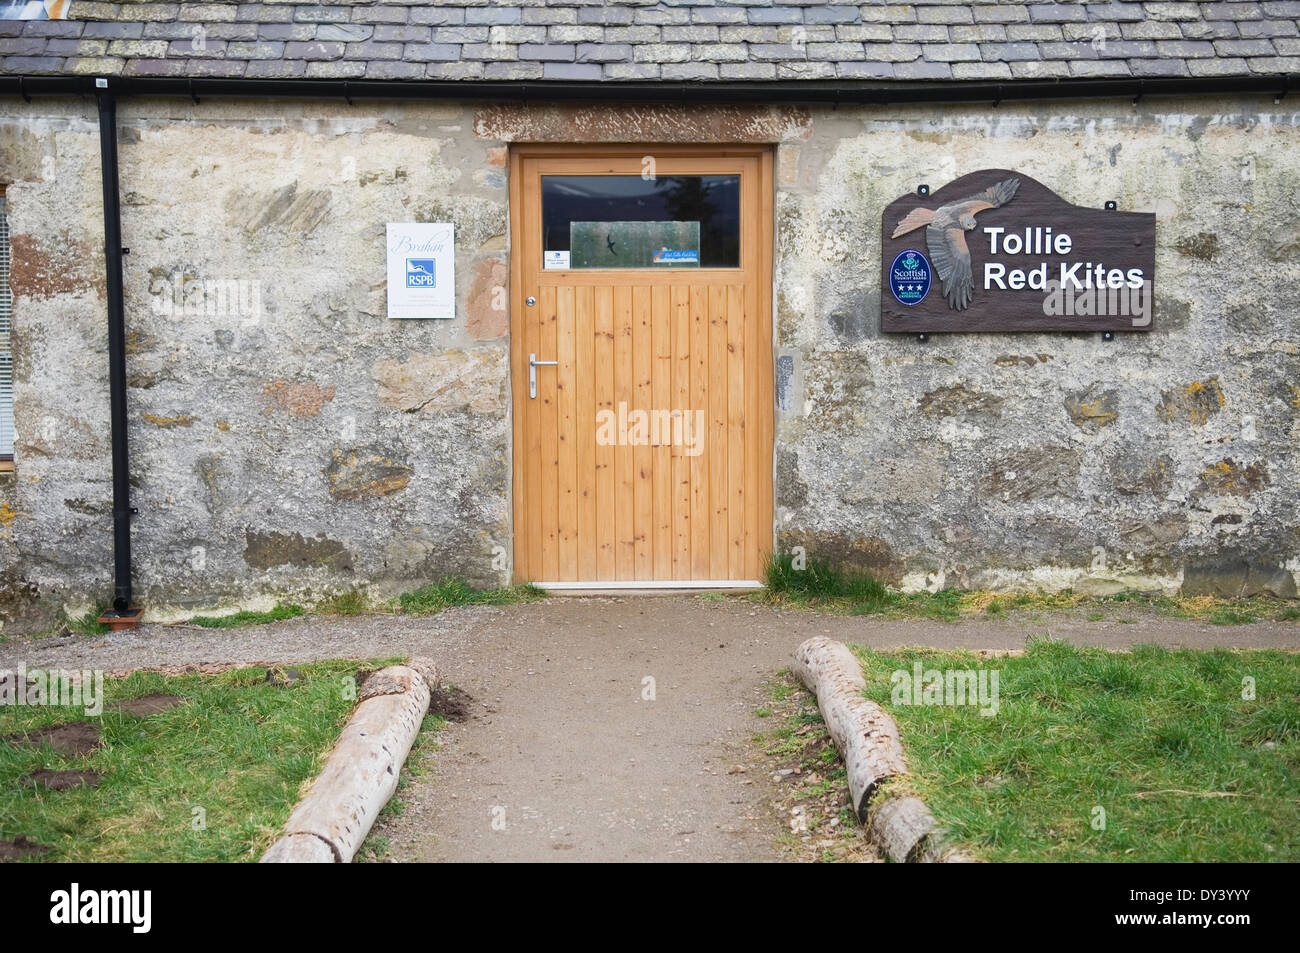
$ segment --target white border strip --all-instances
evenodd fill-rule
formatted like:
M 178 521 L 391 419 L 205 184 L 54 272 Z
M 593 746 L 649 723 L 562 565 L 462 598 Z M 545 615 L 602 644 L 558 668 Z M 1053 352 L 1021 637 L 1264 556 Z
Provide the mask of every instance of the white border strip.
M 610 581 L 552 582 L 542 581 L 531 583 L 536 587 L 547 591 L 582 590 L 596 590 L 703 589 L 759 589 L 764 587 L 764 583 L 756 580 L 651 580 L 647 581 Z

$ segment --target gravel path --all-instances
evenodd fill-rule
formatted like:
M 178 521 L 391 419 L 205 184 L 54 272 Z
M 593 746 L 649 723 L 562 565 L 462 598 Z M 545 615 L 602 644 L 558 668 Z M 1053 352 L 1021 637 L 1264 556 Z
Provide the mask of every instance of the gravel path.
M 294 662 L 325 658 L 421 654 L 436 660 L 446 679 L 472 696 L 472 716 L 444 731 L 432 770 L 403 791 L 408 810 L 379 824 L 395 860 L 787 860 L 775 837 L 786 821 L 775 814 L 776 786 L 749 739 L 769 726 L 752 712 L 765 703 L 764 685 L 801 640 L 818 633 L 879 648 L 922 644 L 945 648 L 1020 649 L 1029 635 L 1048 634 L 1083 645 L 1127 648 L 1135 644 L 1300 648 L 1300 626 L 1293 622 L 1224 626 L 1125 612 L 1135 622 L 1087 621 L 1081 612 L 1018 614 L 956 623 L 835 616 L 754 605 L 746 600 L 664 596 L 546 600 L 507 607 L 465 607 L 424 618 L 399 616 L 307 617 L 229 631 L 149 625 L 130 633 L 0 643 L 0 667 L 122 669 L 212 663 Z

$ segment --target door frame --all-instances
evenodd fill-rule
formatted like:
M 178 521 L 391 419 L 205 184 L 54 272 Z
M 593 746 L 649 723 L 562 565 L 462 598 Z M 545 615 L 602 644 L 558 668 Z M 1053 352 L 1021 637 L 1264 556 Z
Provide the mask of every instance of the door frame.
M 773 503 L 775 399 L 774 391 L 775 351 L 773 315 L 775 220 L 774 146 L 767 144 L 711 144 L 511 143 L 508 156 L 510 314 L 509 327 L 511 410 L 511 574 L 513 583 L 526 582 L 518 577 L 518 521 L 523 518 L 524 454 L 523 430 L 527 396 L 527 358 L 525 354 L 523 264 L 523 162 L 533 158 L 633 158 L 647 155 L 680 158 L 756 157 L 759 171 L 757 221 L 757 339 L 765 349 L 753 365 L 759 369 L 757 402 L 760 417 L 751 433 L 757 433 L 760 461 L 767 460 L 766 481 L 761 479 L 754 505 L 757 509 L 761 556 L 773 551 L 775 540 L 775 516 Z M 577 581 L 550 588 L 580 590 L 611 589 L 636 589 L 745 588 L 757 582 L 728 580 L 670 580 L 626 583 L 610 580 Z M 764 524 L 767 528 L 766 546 L 762 546 Z

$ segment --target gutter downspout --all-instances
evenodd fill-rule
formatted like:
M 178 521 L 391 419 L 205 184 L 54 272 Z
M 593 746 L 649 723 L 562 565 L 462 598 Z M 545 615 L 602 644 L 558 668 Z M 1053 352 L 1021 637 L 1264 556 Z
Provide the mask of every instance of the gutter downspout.
M 115 629 L 134 628 L 143 610 L 132 608 L 132 567 L 130 547 L 131 516 L 127 432 L 125 347 L 122 256 L 127 250 L 122 247 L 118 174 L 116 100 L 106 78 L 95 80 L 99 117 L 105 246 L 113 497 L 114 554 L 114 592 L 112 606 L 98 621 Z

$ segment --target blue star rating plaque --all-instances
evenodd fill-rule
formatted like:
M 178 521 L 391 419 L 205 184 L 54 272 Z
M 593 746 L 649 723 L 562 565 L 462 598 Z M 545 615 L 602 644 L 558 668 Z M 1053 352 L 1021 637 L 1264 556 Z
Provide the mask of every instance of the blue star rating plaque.
M 901 252 L 894 258 L 889 275 L 890 288 L 894 296 L 901 304 L 911 306 L 923 300 L 930 290 L 932 270 L 929 261 L 921 252 L 914 249 L 908 249 Z

